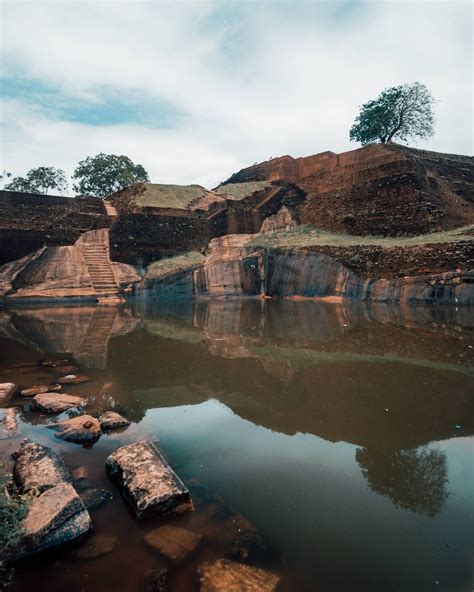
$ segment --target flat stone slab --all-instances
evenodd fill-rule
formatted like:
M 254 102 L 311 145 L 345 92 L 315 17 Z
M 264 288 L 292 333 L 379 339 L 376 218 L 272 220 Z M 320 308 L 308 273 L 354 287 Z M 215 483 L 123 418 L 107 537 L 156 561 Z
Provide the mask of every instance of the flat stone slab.
M 55 431 L 55 437 L 68 441 L 84 441 L 95 440 L 99 438 L 101 434 L 101 430 L 99 422 L 97 419 L 89 415 L 81 415 L 83 416 L 74 417 L 70 419 L 64 420 L 52 426 Z
M 33 499 L 30 504 L 27 515 L 21 524 L 24 531 L 18 546 L 15 550 L 12 559 L 18 559 L 73 540 L 86 533 L 92 526 L 90 517 L 82 501 L 73 487 L 68 483 L 62 482 Z
M 40 394 L 51 392 L 55 392 L 61 390 L 61 385 L 34 385 L 26 389 L 21 390 L 20 395 L 24 397 L 30 397 L 35 395 Z
M 33 400 L 36 407 L 42 411 L 49 413 L 59 413 L 72 408 L 79 408 L 87 405 L 87 399 L 79 396 L 48 392 L 34 396 Z
M 151 441 L 143 441 L 121 447 L 108 457 L 106 463 L 106 469 L 109 475 L 121 486 L 124 495 L 134 508 L 138 518 L 154 515 L 164 515 L 173 513 L 180 514 L 193 509 L 193 506 L 189 491 L 181 480 L 173 471 L 161 453 Z
M 83 383 L 88 382 L 91 380 L 88 376 L 82 375 L 71 374 L 67 374 L 56 381 L 60 384 L 79 384 Z
M 150 532 L 144 537 L 147 544 L 162 555 L 171 561 L 177 564 L 181 562 L 196 550 L 202 539 L 202 535 L 186 529 L 170 525 L 165 525 Z
M 0 406 L 6 405 L 17 391 L 19 387 L 13 383 L 0 383 Z
M 32 491 L 36 491 L 41 493 L 62 483 L 71 481 L 71 476 L 62 458 L 55 454 L 48 448 L 44 447 L 39 444 L 24 440 L 20 446 L 12 455 L 15 462 L 13 470 L 13 478 L 23 494 Z
M 271 592 L 275 591 L 280 580 L 278 576 L 264 570 L 227 560 L 219 560 L 213 563 L 206 563 L 201 566 L 198 571 L 200 578 L 201 585 L 200 592 Z
M 108 411 L 99 416 L 98 421 L 99 419 L 100 426 L 103 431 L 111 430 L 126 427 L 130 425 L 130 421 L 125 418 L 119 414 L 113 411 Z

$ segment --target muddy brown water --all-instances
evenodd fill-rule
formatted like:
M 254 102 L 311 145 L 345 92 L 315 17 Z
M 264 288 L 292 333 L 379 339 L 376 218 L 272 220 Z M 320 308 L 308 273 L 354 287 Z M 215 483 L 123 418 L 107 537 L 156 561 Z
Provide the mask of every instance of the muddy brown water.
M 25 400 L 12 400 L 18 425 L 16 434 L 2 430 L 0 448 L 3 463 L 10 464 L 9 454 L 26 436 L 60 451 L 70 468 L 87 467 L 88 478 L 74 483 L 80 492 L 92 486 L 112 489 L 115 498 L 91 512 L 95 531 L 83 545 L 102 534 L 117 538 L 113 551 L 90 559 L 77 558 L 77 544 L 19 563 L 11 592 L 141 591 L 146 570 L 167 566 L 166 560 L 144 544 L 144 535 L 165 521 L 157 518 L 138 521 L 104 471 L 105 457 L 119 446 L 146 437 L 156 439 L 176 471 L 189 486 L 196 504 L 195 512 L 171 521 L 204 534 L 204 544 L 181 567 L 170 567 L 170 591 L 199 590 L 195 570 L 204 561 L 228 555 L 237 529 L 255 528 L 275 551 L 259 564 L 282 575 L 283 589 L 294 591 L 467 591 L 473 588 L 474 477 L 473 454 L 474 414 L 474 310 L 464 307 L 407 307 L 250 300 L 201 302 L 170 306 L 142 303 L 129 307 L 73 307 L 25 308 L 0 312 L 0 382 L 13 381 L 26 387 L 52 379 L 55 373 L 35 364 L 43 356 L 68 352 L 81 373 L 91 376 L 91 383 L 64 387 L 65 392 L 88 395 L 92 414 L 116 408 L 133 422 L 126 431 L 102 436 L 92 447 L 58 441 L 46 426 L 53 418 L 30 410 Z

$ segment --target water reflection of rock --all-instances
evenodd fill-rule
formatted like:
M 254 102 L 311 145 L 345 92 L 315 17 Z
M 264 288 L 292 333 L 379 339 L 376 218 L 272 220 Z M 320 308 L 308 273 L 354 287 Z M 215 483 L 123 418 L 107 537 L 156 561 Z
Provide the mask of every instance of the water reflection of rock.
M 73 306 L 30 309 L 20 309 L 10 312 L 8 322 L 2 322 L 2 335 L 35 347 L 41 352 L 70 352 L 79 363 L 92 368 L 105 368 L 107 360 L 108 342 L 111 336 L 131 332 L 141 321 L 127 310 L 110 307 L 85 306 L 81 307 L 71 307 Z
M 359 448 L 356 452 L 356 459 L 372 490 L 391 499 L 396 506 L 432 517 L 441 511 L 448 496 L 447 489 L 448 482 L 446 457 L 444 453 L 438 450 L 423 447 L 416 450 L 389 450 Z

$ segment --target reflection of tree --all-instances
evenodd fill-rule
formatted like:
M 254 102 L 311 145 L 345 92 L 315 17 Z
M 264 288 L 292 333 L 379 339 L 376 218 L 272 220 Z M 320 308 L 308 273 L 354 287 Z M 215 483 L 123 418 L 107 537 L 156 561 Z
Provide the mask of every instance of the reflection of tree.
M 433 516 L 440 512 L 448 496 L 446 486 L 448 482 L 447 473 L 446 457 L 443 452 L 424 448 L 413 450 L 403 450 L 375 451 L 365 448 L 359 448 L 356 452 L 356 459 L 372 490 L 390 498 L 396 506 L 429 516 Z

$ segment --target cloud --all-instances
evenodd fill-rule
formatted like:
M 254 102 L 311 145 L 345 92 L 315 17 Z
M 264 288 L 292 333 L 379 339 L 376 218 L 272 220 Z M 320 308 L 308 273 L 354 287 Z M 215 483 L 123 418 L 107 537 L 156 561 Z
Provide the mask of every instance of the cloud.
M 343 151 L 357 147 L 348 142 L 348 131 L 360 105 L 387 86 L 418 80 L 426 84 L 438 100 L 436 136 L 418 146 L 447 152 L 472 153 L 472 78 L 470 57 L 472 53 L 472 7 L 469 3 L 383 2 L 220 2 L 216 0 L 208 2 L 91 2 L 34 3 L 6 2 L 3 7 L 3 78 L 21 89 L 26 80 L 29 92 L 11 91 L 2 103 L 2 166 L 20 175 L 33 166 L 56 165 L 71 173 L 79 159 L 100 152 L 124 153 L 147 168 L 153 181 L 213 185 L 239 167 L 280 154 L 304 155 L 326 150 Z

